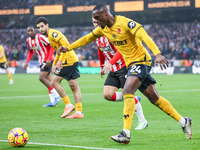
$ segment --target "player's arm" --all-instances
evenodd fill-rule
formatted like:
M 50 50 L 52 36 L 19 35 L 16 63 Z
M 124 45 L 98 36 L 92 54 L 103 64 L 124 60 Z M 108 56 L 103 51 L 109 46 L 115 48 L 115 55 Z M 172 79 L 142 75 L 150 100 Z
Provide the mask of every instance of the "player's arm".
M 28 63 L 31 59 L 33 55 L 34 51 L 33 50 L 29 50 L 26 61 L 25 62 L 24 69 L 26 70 L 28 66 Z
M 158 48 L 154 42 L 144 29 L 143 27 L 140 27 L 137 31 L 135 35 L 138 38 L 144 42 L 154 54 L 156 57 L 156 58 L 155 62 L 157 66 L 161 65 L 160 66 L 163 71 L 163 66 L 166 70 L 166 66 L 165 65 L 169 66 L 168 65 L 169 63 L 166 58 L 161 55 L 161 53 Z
M 96 39 L 101 36 L 103 35 L 97 35 L 93 32 L 95 31 L 93 31 L 91 32 L 90 33 L 86 35 L 74 42 L 70 45 L 68 47 L 64 47 L 62 46 L 57 50 L 57 54 L 60 55 L 60 52 L 64 52 L 79 48 L 80 47 L 82 47 L 88 44 Z
M 59 59 L 59 55 L 58 57 L 57 53 L 53 63 L 52 70 L 53 74 L 56 70 L 56 65 Z
M 105 75 L 105 72 L 103 71 L 105 60 L 105 58 L 102 51 L 98 48 L 98 56 L 100 63 L 100 69 L 101 67 L 100 73 L 100 75 L 103 79 L 103 75 Z
M 52 48 L 50 44 L 47 45 L 47 48 L 48 52 L 49 50 L 48 55 L 49 53 L 48 58 L 46 62 L 46 67 L 50 67 L 51 63 L 51 60 L 54 53 L 54 51 L 53 46 Z

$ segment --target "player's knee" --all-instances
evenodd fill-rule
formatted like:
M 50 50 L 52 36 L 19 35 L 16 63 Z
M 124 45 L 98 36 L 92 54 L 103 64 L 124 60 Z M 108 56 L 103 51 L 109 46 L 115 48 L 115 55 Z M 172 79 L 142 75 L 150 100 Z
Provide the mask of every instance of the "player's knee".
M 43 84 L 44 80 L 44 77 L 39 77 L 39 79 Z
M 108 95 L 110 94 L 104 93 L 103 95 L 104 99 L 109 100 L 110 101 L 112 97 L 113 96 Z
M 150 98 L 152 97 L 148 98 L 151 103 L 154 104 L 158 101 L 158 98 Z

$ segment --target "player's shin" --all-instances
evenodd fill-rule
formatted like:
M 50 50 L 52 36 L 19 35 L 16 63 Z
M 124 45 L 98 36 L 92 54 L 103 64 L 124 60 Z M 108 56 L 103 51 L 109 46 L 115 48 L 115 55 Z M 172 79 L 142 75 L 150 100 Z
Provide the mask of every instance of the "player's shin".
M 124 124 L 123 130 L 125 131 L 128 137 L 130 137 L 130 131 L 133 117 L 135 109 L 135 104 L 134 95 L 132 94 L 123 94 L 124 102 L 123 116 Z
M 144 116 L 143 112 L 142 107 L 139 101 L 134 97 L 135 101 L 135 114 L 137 115 L 139 122 L 147 122 Z
M 177 121 L 179 121 L 181 119 L 181 115 L 176 111 L 170 103 L 169 101 L 164 98 L 160 96 L 158 100 L 158 101 L 154 104 L 158 107 L 164 112 L 168 115 L 175 119 Z

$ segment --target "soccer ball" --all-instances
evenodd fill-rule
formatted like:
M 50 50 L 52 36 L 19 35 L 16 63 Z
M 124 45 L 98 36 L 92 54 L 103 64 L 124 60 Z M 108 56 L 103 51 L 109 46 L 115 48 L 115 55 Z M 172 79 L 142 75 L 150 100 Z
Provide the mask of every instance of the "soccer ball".
M 24 129 L 20 128 L 15 128 L 11 130 L 8 135 L 8 142 L 9 142 L 11 146 L 16 147 L 21 147 L 25 146 L 28 141 L 28 135 L 26 131 Z

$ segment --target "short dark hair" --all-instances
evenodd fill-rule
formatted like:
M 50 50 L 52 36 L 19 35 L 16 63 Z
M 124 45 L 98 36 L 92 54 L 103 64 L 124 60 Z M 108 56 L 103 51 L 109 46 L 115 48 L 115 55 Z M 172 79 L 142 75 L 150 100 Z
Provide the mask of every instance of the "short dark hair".
M 94 10 L 101 11 L 107 11 L 108 9 L 106 5 L 104 4 L 98 4 L 100 5 L 96 5 L 93 10 L 94 12 Z
M 34 26 L 32 25 L 30 25 L 26 28 L 33 28 L 34 30 Z
M 48 21 L 45 17 L 41 17 L 39 18 L 35 21 L 35 25 L 36 25 L 42 22 L 46 25 L 47 23 L 48 25 Z

